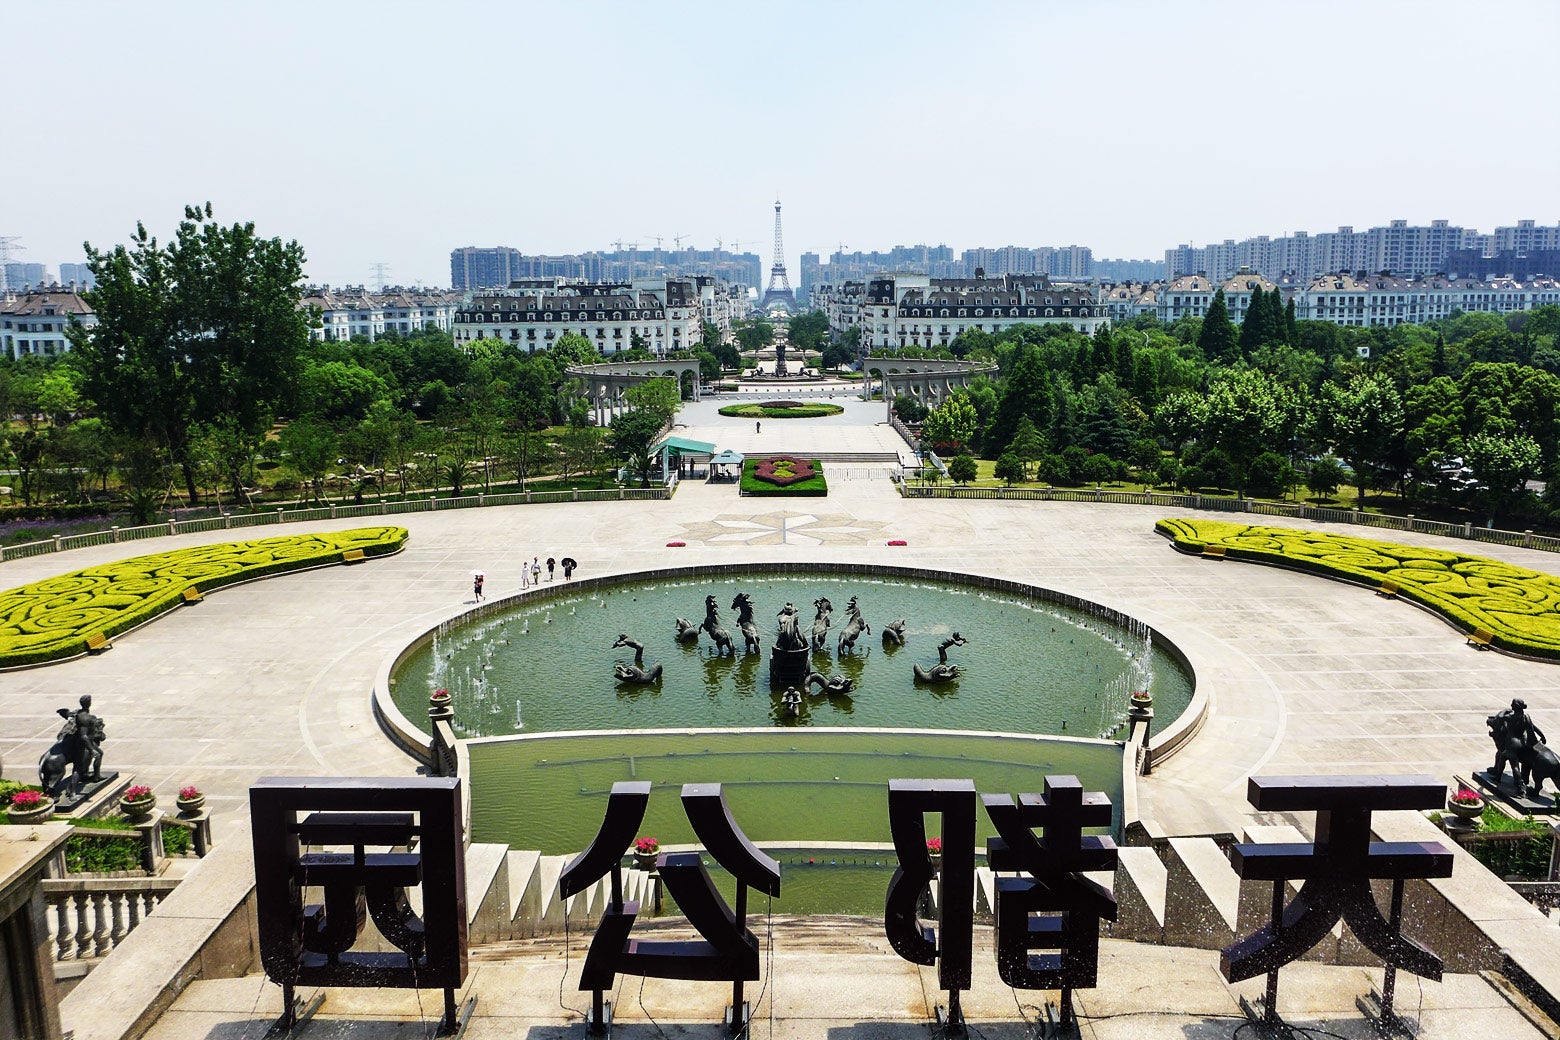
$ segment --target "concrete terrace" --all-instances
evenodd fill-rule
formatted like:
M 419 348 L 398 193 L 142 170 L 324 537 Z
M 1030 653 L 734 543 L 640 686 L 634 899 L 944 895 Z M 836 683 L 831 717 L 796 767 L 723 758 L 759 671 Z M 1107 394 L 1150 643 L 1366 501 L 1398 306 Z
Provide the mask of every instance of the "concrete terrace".
M 281 576 L 218 592 L 119 639 L 109 653 L 3 676 L 0 689 L 5 775 L 26 780 L 59 726 L 54 710 L 91 691 L 109 732 L 104 762 L 167 795 L 188 782 L 207 791 L 220 841 L 246 841 L 246 789 L 258 775 L 406 775 L 416 764 L 389 744 L 370 712 L 369 689 L 379 665 L 418 632 L 471 606 L 470 570 L 485 569 L 490 599 L 519 592 L 520 567 L 534 556 L 575 556 L 585 577 L 704 562 L 836 561 L 933 567 L 1023 581 L 1094 600 L 1149 622 L 1185 650 L 1212 702 L 1208 725 L 1189 746 L 1140 785 L 1140 812 L 1174 835 L 1242 830 L 1249 819 L 1244 780 L 1253 773 L 1426 772 L 1444 780 L 1489 762 L 1484 717 L 1520 694 L 1542 727 L 1560 707 L 1557 667 L 1472 650 L 1448 624 L 1409 604 L 1298 572 L 1180 556 L 1152 528 L 1160 514 L 1149 507 L 1048 502 L 900 500 L 883 467 L 830 466 L 830 495 L 803 504 L 740 498 L 734 486 L 684 482 L 670 502 L 597 502 L 476 509 L 296 525 L 302 531 L 399 522 L 412 532 L 402 554 L 365 564 Z M 836 929 L 815 944 L 826 974 L 808 958 L 814 921 L 777 926 L 774 985 L 757 1012 L 772 1036 L 921 1036 L 936 976 L 892 956 L 877 927 Z M 1261 987 L 1224 985 L 1212 953 L 1105 943 L 1101 990 L 1080 999 L 1091 1021 L 1086 1037 L 1230 1036 L 1235 994 Z M 684 409 L 678 433 L 744 452 L 909 452 L 882 420 L 882 405 L 836 395 L 846 414 L 826 420 L 753 422 L 718 417 L 716 400 Z M 470 1036 L 562 1035 L 573 1015 L 558 1004 L 560 952 L 546 941 L 520 949 L 482 947 L 470 985 L 483 999 Z M 254 978 L 197 982 L 149 1034 L 157 1039 L 259 1036 L 277 1001 L 277 990 Z M 1427 1036 L 1538 1036 L 1500 997 L 1473 976 L 1452 976 L 1440 987 L 1400 983 L 1400 1011 L 1421 1019 Z M 1302 964 L 1286 969 L 1286 1014 L 1346 1036 L 1365 1035 L 1351 1002 L 1380 972 Z M 322 1017 L 353 1021 L 352 1037 L 422 1037 L 434 996 L 334 993 Z M 686 985 L 649 981 L 636 1007 L 637 978 L 621 987 L 621 1029 L 636 1036 L 659 1035 L 668 1014 L 689 1035 L 717 1035 L 714 1023 L 690 1020 L 686 1006 L 718 1006 L 718 992 L 706 986 L 692 1005 L 679 999 Z M 0 562 L 0 588 L 140 553 L 277 531 L 183 536 Z M 1023 1036 L 1025 1010 L 992 975 L 992 956 L 976 952 L 977 985 L 967 1006 L 985 1034 Z M 1478 544 L 1477 553 L 1554 573 L 1560 559 L 1536 550 Z M 1434 536 L 1390 533 L 1391 540 L 1443 546 Z M 562 1002 L 580 1004 L 570 982 Z

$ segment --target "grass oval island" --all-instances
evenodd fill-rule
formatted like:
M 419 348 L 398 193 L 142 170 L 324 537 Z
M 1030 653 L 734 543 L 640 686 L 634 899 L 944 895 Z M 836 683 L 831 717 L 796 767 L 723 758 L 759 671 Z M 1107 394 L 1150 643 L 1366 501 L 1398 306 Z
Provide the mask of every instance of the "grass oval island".
M 402 548 L 409 534 L 403 527 L 371 527 L 328 533 L 290 535 L 240 542 L 218 543 L 148 555 L 94 566 L 0 592 L 0 670 L 44 664 L 87 653 L 89 636 L 110 637 L 133 629 L 184 602 L 227 585 L 294 571 L 392 554 Z
M 825 417 L 840 414 L 844 409 L 839 405 L 820 403 L 807 403 L 792 401 L 769 401 L 753 404 L 730 405 L 719 409 L 719 414 L 728 417 L 763 419 L 788 419 Z

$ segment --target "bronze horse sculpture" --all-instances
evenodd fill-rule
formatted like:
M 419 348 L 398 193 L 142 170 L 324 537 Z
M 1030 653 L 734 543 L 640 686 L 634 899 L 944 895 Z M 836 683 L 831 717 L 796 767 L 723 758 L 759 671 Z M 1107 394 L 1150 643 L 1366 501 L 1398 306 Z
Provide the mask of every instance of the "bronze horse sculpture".
M 854 650 L 854 646 L 861 633 L 871 634 L 870 625 L 866 622 L 860 611 L 856 597 L 852 596 L 847 605 L 848 618 L 845 626 L 840 635 L 837 646 L 837 654 L 843 655 Z
M 813 602 L 816 611 L 811 631 L 811 647 L 814 652 L 820 652 L 825 648 L 830 622 L 830 615 L 833 609 L 832 604 L 826 597 L 821 597 Z
M 731 609 L 738 612 L 738 627 L 744 638 L 745 653 L 762 654 L 761 640 L 754 619 L 754 606 L 751 596 L 746 593 L 739 593 L 732 602 Z
M 706 596 L 706 615 L 700 627 L 716 643 L 716 656 L 723 656 L 728 651 L 735 655 L 734 645 L 731 635 L 720 623 L 718 607 L 714 594 Z

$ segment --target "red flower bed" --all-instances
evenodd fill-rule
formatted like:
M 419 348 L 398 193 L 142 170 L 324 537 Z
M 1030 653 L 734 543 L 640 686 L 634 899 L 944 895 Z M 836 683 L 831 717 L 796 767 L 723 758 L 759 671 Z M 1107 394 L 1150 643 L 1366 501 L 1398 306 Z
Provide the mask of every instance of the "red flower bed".
M 752 474 L 756 478 L 781 488 L 810 479 L 818 475 L 811 462 L 812 461 L 783 456 L 759 460 Z

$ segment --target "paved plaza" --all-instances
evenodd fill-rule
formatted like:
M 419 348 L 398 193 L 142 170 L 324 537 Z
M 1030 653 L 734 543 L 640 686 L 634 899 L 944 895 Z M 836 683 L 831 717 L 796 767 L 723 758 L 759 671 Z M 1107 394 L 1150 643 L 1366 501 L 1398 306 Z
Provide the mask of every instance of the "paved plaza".
M 1556 667 L 1471 649 L 1446 622 L 1405 602 L 1383 600 L 1362 589 L 1286 570 L 1182 556 L 1152 529 L 1161 512 L 1144 506 L 1010 501 L 903 501 L 881 467 L 844 466 L 832 472 L 829 496 L 804 505 L 741 497 L 733 485 L 684 481 L 671 501 L 574 503 L 476 509 L 294 525 L 296 530 L 330 530 L 379 522 L 405 524 L 412 536 L 400 555 L 360 565 L 282 576 L 223 590 L 122 637 L 109 653 L 5 675 L 0 694 L 5 775 L 26 780 L 59 726 L 53 710 L 91 691 L 108 728 L 105 762 L 164 793 L 191 782 L 207 791 L 219 826 L 240 824 L 247 786 L 260 774 L 405 774 L 414 764 L 383 738 L 369 708 L 369 685 L 382 660 L 419 632 L 470 607 L 469 571 L 485 569 L 491 598 L 519 590 L 521 564 L 535 555 L 578 558 L 582 577 L 707 562 L 806 560 L 929 566 L 1024 581 L 1094 600 L 1152 623 L 1187 652 L 1212 703 L 1210 719 L 1198 738 L 1142 785 L 1143 812 L 1174 834 L 1237 830 L 1247 814 L 1243 781 L 1251 773 L 1425 771 L 1445 780 L 1490 758 L 1484 716 L 1522 695 L 1542 727 L 1560 704 Z M 720 418 L 710 402 L 684 410 L 680 434 L 746 450 L 889 451 L 897 437 L 877 420 L 879 404 L 841 399 L 848 413 L 826 421 L 772 421 L 756 434 L 750 421 Z M 232 534 L 208 533 L 0 562 L 0 582 L 8 587 L 128 555 L 229 539 Z M 1554 555 L 1481 543 L 1477 552 L 1537 569 L 1556 570 Z M 1434 536 L 1392 533 L 1401 542 L 1445 544 Z
M 1250 819 L 1244 780 L 1254 773 L 1427 772 L 1445 781 L 1489 761 L 1484 716 L 1522 695 L 1541 726 L 1556 723 L 1557 667 L 1474 650 L 1444 621 L 1408 603 L 1298 572 L 1179 555 L 1152 528 L 1162 513 L 1149 507 L 1051 502 L 901 500 L 883 465 L 831 465 L 829 496 L 800 503 L 740 497 L 734 485 L 684 481 L 671 501 L 538 504 L 294 525 L 301 532 L 396 522 L 411 529 L 406 549 L 394 557 L 266 579 L 221 591 L 119 638 L 106 654 L 4 675 L 0 690 L 5 776 L 26 780 L 59 726 L 54 710 L 91 691 L 108 728 L 104 762 L 167 795 L 189 782 L 206 790 L 220 841 L 246 841 L 246 789 L 260 775 L 406 775 L 417 765 L 384 737 L 370 709 L 369 688 L 382 663 L 418 633 L 471 607 L 470 571 L 485 570 L 490 598 L 519 593 L 521 566 L 535 556 L 575 556 L 585 577 L 707 562 L 825 561 L 933 567 L 1028 582 L 1098 602 L 1149 622 L 1184 649 L 1212 703 L 1207 724 L 1193 742 L 1140 785 L 1140 812 L 1173 834 L 1239 832 Z M 806 920 L 778 925 L 772 987 L 758 1003 L 763 1036 L 920 1037 L 936 992 L 935 973 L 898 960 L 875 928 L 847 927 L 818 938 Z M 1100 990 L 1082 997 L 1089 1037 L 1229 1037 L 1236 1026 L 1235 995 L 1260 986 L 1227 987 L 1217 975 L 1216 954 L 1106 942 Z M 469 987 L 482 998 L 470 1037 L 563 1035 L 579 1000 L 571 982 L 558 1001 L 562 952 L 548 939 L 525 948 L 481 947 Z M 874 403 L 837 398 L 847 413 L 819 422 L 722 419 L 711 401 L 684 410 L 676 433 L 743 452 L 906 452 Z M 197 982 L 149 1034 L 155 1040 L 258 1037 L 277 1000 L 276 989 L 254 978 Z M 1400 989 L 1401 1007 L 1435 1037 L 1486 1036 L 1539 1036 L 1486 984 L 1465 975 L 1439 986 Z M 1351 1002 L 1380 972 L 1299 963 L 1287 970 L 1286 1014 L 1346 1037 L 1365 1035 Z M 718 1035 L 718 1027 L 686 1009 L 718 1004 L 709 988 L 624 980 L 619 1036 Z M 422 1037 L 434 1010 L 407 994 L 334 992 L 317 1028 L 329 1036 L 350 1021 L 353 1038 Z M 4 588 L 135 554 L 235 538 L 215 532 L 0 562 Z M 978 978 L 969 1008 L 983 1035 L 1024 1036 L 1037 1011 L 994 980 Z M 1560 560 L 1538 551 L 1479 544 L 1478 553 L 1553 573 Z M 1390 538 L 1432 546 L 1445 541 L 1405 532 Z M 982 647 L 984 653 L 1024 653 L 1024 647 Z M 585 944 L 573 936 L 574 972 Z

